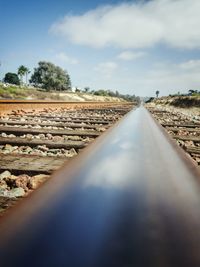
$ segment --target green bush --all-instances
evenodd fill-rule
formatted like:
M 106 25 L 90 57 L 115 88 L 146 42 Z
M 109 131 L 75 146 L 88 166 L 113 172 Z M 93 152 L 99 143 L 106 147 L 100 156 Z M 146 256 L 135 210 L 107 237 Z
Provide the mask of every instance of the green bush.
M 20 85 L 20 81 L 16 73 L 12 73 L 8 72 L 9 73 L 6 73 L 4 78 L 4 82 L 7 83 L 18 85 Z

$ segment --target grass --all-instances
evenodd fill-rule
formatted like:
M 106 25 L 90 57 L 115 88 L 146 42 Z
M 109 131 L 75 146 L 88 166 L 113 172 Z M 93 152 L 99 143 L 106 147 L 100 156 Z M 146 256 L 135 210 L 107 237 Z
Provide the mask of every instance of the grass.
M 13 86 L 3 87 L 1 84 L 0 87 L 0 97 L 3 98 L 19 98 L 24 99 L 27 95 L 26 89 L 18 87 Z
M 178 107 L 186 108 L 195 107 L 199 108 L 200 106 L 200 96 L 198 95 L 194 96 L 182 97 L 176 97 L 171 103 L 171 105 Z
M 92 98 L 96 101 L 98 101 L 96 98 L 98 98 L 98 96 L 94 96 L 90 94 L 81 92 L 79 93 L 61 91 L 53 91 L 47 92 L 39 88 L 31 88 L 15 86 L 10 85 L 6 87 L 5 87 L 0 82 L 0 99 L 28 99 L 48 100 L 71 101 L 77 101 L 77 96 L 79 96 L 84 100 L 88 101 L 87 97 L 85 95 L 91 96 L 90 102 Z M 113 99 L 109 97 L 104 97 L 104 101 L 113 101 Z M 99 101 L 102 101 L 102 97 L 101 99 Z M 65 94 L 64 96 L 61 94 Z

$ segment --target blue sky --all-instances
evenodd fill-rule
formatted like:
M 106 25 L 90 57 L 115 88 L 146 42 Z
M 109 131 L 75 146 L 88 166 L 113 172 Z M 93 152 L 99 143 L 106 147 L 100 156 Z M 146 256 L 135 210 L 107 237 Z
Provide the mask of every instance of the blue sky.
M 166 95 L 180 91 L 185 93 L 189 89 L 200 89 L 200 0 L 162 0 L 140 1 L 66 1 L 62 0 L 52 1 L 26 0 L 12 1 L 0 0 L 0 59 L 1 63 L 0 72 L 0 79 L 4 78 L 5 72 L 16 72 L 18 67 L 22 64 L 33 70 L 41 60 L 47 60 L 66 69 L 70 74 L 73 86 L 83 87 L 88 86 L 92 89 L 105 89 L 118 90 L 119 92 L 146 96 L 154 95 L 156 90 L 160 91 L 161 95 Z

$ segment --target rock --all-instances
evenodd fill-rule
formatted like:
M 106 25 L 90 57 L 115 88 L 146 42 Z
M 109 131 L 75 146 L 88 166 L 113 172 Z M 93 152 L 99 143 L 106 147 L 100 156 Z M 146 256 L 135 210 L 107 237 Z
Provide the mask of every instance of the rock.
M 186 148 L 187 147 L 195 147 L 195 145 L 193 141 L 185 141 Z
M 28 146 L 26 149 L 26 153 L 30 154 L 33 150 L 32 149 L 32 148 Z
M 89 141 L 94 140 L 94 138 L 86 137 L 83 139 L 81 140 L 85 142 L 91 142 Z
M 73 157 L 73 156 L 77 155 L 77 153 L 75 149 L 73 148 L 69 150 L 65 153 L 65 156 L 69 157 Z
M 38 137 L 39 135 L 39 139 L 45 139 L 45 135 L 43 134 L 39 134 Z
M 37 129 L 42 128 L 40 125 L 35 125 L 33 128 Z
M 6 184 L 5 180 L 0 180 L 0 189 L 8 189 L 7 182 Z
M 12 154 L 19 154 L 19 153 L 18 149 L 17 149 L 13 151 Z
M 53 141 L 58 142 L 62 140 L 62 137 L 60 136 L 54 136 L 53 139 Z
M 14 188 L 7 192 L 7 197 L 12 198 L 21 197 L 25 195 L 25 192 L 23 188 L 19 187 L 20 188 Z
M 27 134 L 26 137 L 28 139 L 33 139 L 33 135 L 31 134 Z
M 38 175 L 31 177 L 29 182 L 28 184 L 28 188 L 31 189 L 35 189 L 41 184 L 49 178 L 49 175 L 45 175 L 39 174 L 41 175 Z
M 3 189 L 0 188 L 0 197 L 4 197 L 11 198 L 21 197 L 25 195 L 25 192 L 23 188 L 15 188 L 11 190 Z
M 4 146 L 4 150 L 5 150 L 9 153 L 11 153 L 13 150 L 13 146 L 9 144 L 7 144 Z
M 6 133 L 2 133 L 1 136 L 5 138 L 6 136 L 7 138 L 7 134 Z
M 11 173 L 8 171 L 4 171 L 4 172 L 0 174 L 0 181 L 11 176 Z
M 51 152 L 47 152 L 47 156 L 52 156 L 52 157 L 56 155 Z
M 195 158 L 195 159 L 198 164 L 199 166 L 200 164 L 200 158 L 198 157 Z
M 37 149 L 39 149 L 45 152 L 49 150 L 48 146 L 47 148 L 46 145 L 41 146 L 40 144 L 38 147 L 37 145 Z
M 104 127 L 100 127 L 96 129 L 101 132 L 107 131 L 106 130 L 106 128 Z
M 15 187 L 20 188 L 20 187 L 24 189 L 26 191 L 28 191 L 28 184 L 30 180 L 30 177 L 28 175 L 24 174 L 20 175 L 15 179 Z
M 12 175 L 10 176 L 5 178 L 5 181 L 8 187 L 11 188 L 15 188 L 15 181 L 17 177 L 17 176 Z
M 54 137 L 52 135 L 48 133 L 47 135 L 46 135 L 49 140 L 50 140 Z
M 4 189 L 0 188 L 0 197 L 7 197 L 7 195 L 9 191 L 6 189 Z
M 11 134 L 7 137 L 12 138 L 14 138 L 17 137 L 13 134 Z
M 59 152 L 59 149 L 49 149 L 49 152 L 56 154 Z
M 70 140 L 74 141 L 78 141 L 83 139 L 79 136 L 68 136 Z
M 11 175 L 11 176 L 7 178 L 14 180 L 19 176 Z
M 13 151 L 18 149 L 18 146 L 13 146 Z

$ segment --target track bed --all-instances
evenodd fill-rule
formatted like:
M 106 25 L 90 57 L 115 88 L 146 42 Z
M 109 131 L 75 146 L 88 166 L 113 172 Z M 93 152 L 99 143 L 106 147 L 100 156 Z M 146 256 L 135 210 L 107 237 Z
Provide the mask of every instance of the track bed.
M 52 172 L 58 169 L 65 163 L 73 158 L 83 149 L 120 119 L 133 107 L 129 105 L 110 104 L 106 106 L 104 103 L 91 106 L 91 102 L 88 107 L 77 103 L 70 108 L 70 102 L 67 108 L 59 108 L 59 104 L 55 109 L 50 108 L 35 110 L 32 103 L 33 110 L 27 109 L 20 109 L 20 103 L 17 110 L 10 110 L 9 105 L 7 114 L 5 111 L 5 106 L 3 106 L 3 112 L 0 118 L 0 206 L 3 212 L 10 204 L 15 203 L 14 199 L 26 196 L 33 190 L 46 180 L 49 179 Z M 1 102 L 0 104 L 0 112 L 1 110 Z
M 185 151 L 187 153 L 190 155 L 196 164 L 200 165 L 200 121 L 196 119 L 193 119 L 190 117 L 181 113 L 175 112 L 170 112 L 163 108 L 158 108 L 154 107 L 156 108 L 149 108 L 149 110 L 152 114 L 155 119 L 160 123 L 171 136 Z

